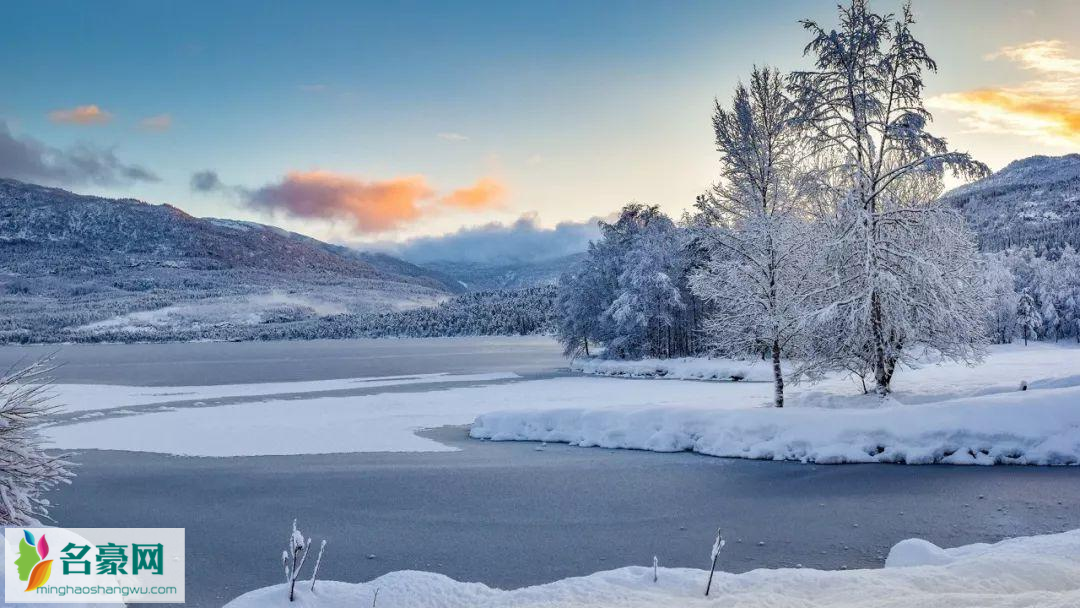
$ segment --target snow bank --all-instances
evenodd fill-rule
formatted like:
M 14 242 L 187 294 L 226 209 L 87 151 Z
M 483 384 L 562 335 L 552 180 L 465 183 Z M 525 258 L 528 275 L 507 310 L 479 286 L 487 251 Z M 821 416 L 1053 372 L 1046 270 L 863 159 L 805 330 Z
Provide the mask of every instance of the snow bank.
M 595 375 L 628 377 L 736 381 L 741 380 L 764 381 L 773 381 L 771 363 L 721 358 L 699 358 L 689 357 L 671 359 L 609 360 L 594 358 L 574 359 L 570 366 L 572 371 Z
M 761 569 L 741 574 L 717 573 L 709 598 L 702 596 L 708 573 L 704 570 L 661 568 L 655 584 L 652 567 L 628 567 L 516 590 L 498 590 L 482 584 L 458 582 L 439 574 L 410 571 L 393 572 L 363 584 L 320 581 L 312 593 L 306 585 L 298 585 L 297 602 L 289 603 L 284 584 L 249 592 L 225 605 L 229 608 L 328 608 L 370 606 L 377 589 L 379 608 L 476 608 L 495 607 L 532 608 L 564 606 L 583 608 L 691 608 L 697 606 L 756 606 L 838 608 L 908 608 L 919 606 L 958 608 L 1065 608 L 1080 605 L 1080 530 L 1061 534 L 1013 539 L 990 545 L 975 545 L 943 550 L 923 541 L 903 541 L 889 555 L 905 553 L 918 542 L 943 559 L 926 560 L 908 559 L 904 567 L 840 571 L 801 569 Z
M 715 456 L 824 463 L 989 464 L 1076 465 L 1080 460 L 1080 387 L 979 396 L 921 405 L 903 405 L 893 401 L 878 408 L 834 409 L 812 407 L 723 409 L 683 408 L 615 408 L 607 407 L 495 412 L 478 416 L 471 430 L 472 438 L 561 442 L 584 446 L 637 449 L 665 452 L 692 451 Z

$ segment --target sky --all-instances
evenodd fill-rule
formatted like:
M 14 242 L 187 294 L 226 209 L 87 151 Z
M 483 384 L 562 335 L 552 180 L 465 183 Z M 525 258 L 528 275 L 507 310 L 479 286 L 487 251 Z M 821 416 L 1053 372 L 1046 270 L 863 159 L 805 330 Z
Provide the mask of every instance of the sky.
M 677 217 L 717 176 L 717 160 L 710 123 L 714 97 L 726 103 L 734 87 L 757 64 L 788 70 L 808 67 L 800 18 L 835 25 L 835 1 L 650 2 L 646 0 L 371 2 L 120 1 L 98 2 L 36 0 L 5 3 L 5 34 L 0 39 L 0 174 L 92 194 L 172 204 L 193 215 L 268 222 L 329 241 L 363 244 L 437 239 L 446 234 L 465 244 L 476 233 L 551 232 L 607 215 L 630 201 L 656 204 Z M 1080 1 L 915 0 L 916 30 L 940 68 L 927 77 L 927 104 L 936 117 L 934 131 L 996 169 L 1031 154 L 1059 155 L 1080 150 Z M 896 11 L 900 4 L 878 0 L 876 10 Z

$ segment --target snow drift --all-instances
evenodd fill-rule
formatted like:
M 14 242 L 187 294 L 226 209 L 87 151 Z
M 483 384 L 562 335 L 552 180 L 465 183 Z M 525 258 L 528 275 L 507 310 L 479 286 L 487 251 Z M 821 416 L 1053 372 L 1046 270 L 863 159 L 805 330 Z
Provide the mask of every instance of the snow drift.
M 326 608 L 370 606 L 377 590 L 379 608 L 469 608 L 500 607 L 531 608 L 562 606 L 640 608 L 711 606 L 757 606 L 839 608 L 863 608 L 871 600 L 875 608 L 926 606 L 973 608 L 1069 607 L 1080 605 L 1080 530 L 1060 534 L 1006 540 L 992 545 L 978 544 L 945 550 L 916 539 L 901 542 L 892 549 L 884 569 L 829 571 L 806 569 L 761 569 L 741 574 L 717 573 L 709 598 L 703 596 L 707 570 L 661 568 L 655 584 L 652 567 L 628 567 L 516 590 L 498 590 L 479 583 L 458 582 L 439 574 L 413 571 L 394 572 L 362 584 L 319 581 L 313 593 L 305 584 L 291 605 L 284 584 L 252 591 L 227 604 L 228 608 L 318 607 Z
M 773 379 L 771 365 L 760 361 L 717 358 L 684 357 L 668 359 L 610 360 L 595 358 L 584 358 L 574 359 L 569 366 L 572 371 L 595 375 L 628 377 L 736 381 L 744 380 L 761 381 L 769 381 Z
M 472 437 L 493 440 L 525 440 L 569 443 L 574 445 L 648 450 L 661 452 L 692 451 L 713 456 L 809 462 L 825 464 L 852 463 L 1077 465 L 1080 457 L 1080 386 L 1054 389 L 993 394 L 915 405 L 884 401 L 879 407 L 834 409 L 821 407 L 718 409 L 686 408 L 626 408 L 596 407 L 524 411 L 499 411 L 478 416 L 470 432 Z

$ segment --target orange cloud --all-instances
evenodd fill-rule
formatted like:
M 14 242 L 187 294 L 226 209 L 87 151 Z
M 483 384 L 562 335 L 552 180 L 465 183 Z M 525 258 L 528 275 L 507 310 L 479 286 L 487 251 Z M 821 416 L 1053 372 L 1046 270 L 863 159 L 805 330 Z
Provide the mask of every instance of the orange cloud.
M 172 119 L 171 115 L 166 113 L 145 118 L 140 123 L 140 128 L 147 131 L 163 132 L 169 130 L 172 125 Z
M 193 189 L 204 192 L 227 190 L 238 193 L 249 206 L 266 211 L 278 211 L 295 217 L 350 221 L 358 233 L 375 233 L 393 230 L 431 215 L 436 215 L 452 208 L 475 212 L 491 208 L 500 203 L 507 191 L 501 183 L 491 178 L 481 178 L 473 186 L 456 190 L 440 197 L 423 175 L 402 176 L 385 180 L 368 181 L 333 172 L 316 170 L 291 172 L 278 182 L 253 190 L 237 186 L 225 186 L 213 171 L 202 171 L 191 178 Z
M 927 105 L 962 114 L 961 120 L 975 131 L 1020 135 L 1050 144 L 1067 146 L 1080 144 L 1080 59 L 1069 56 L 1063 42 L 1055 40 L 1043 40 L 1005 48 L 987 57 L 988 60 L 1004 58 L 1035 74 L 1035 78 L 1013 87 L 990 87 L 941 95 L 928 99 Z
M 1072 99 L 1015 89 L 981 89 L 943 95 L 936 98 L 936 106 L 968 113 L 966 122 L 977 130 L 1013 133 L 1035 138 L 1043 138 L 1059 143 L 1073 142 L 1080 143 L 1080 95 Z
M 422 213 L 420 202 L 435 195 L 423 176 L 407 176 L 381 181 L 366 181 L 325 171 L 290 172 L 280 183 L 268 185 L 250 193 L 249 202 L 252 206 L 273 210 L 281 210 L 294 216 L 328 219 L 347 219 L 352 221 L 359 232 L 380 232 L 394 229 L 405 223 L 419 219 Z
M 80 106 L 70 109 L 60 109 L 50 112 L 48 116 L 53 122 L 83 125 L 101 124 L 110 121 L 112 117 L 110 113 L 103 110 L 96 105 L 90 105 Z
M 477 211 L 498 206 L 506 196 L 506 188 L 501 182 L 489 177 L 485 177 L 480 179 L 472 186 L 455 190 L 441 199 L 442 203 L 448 206 L 471 211 Z

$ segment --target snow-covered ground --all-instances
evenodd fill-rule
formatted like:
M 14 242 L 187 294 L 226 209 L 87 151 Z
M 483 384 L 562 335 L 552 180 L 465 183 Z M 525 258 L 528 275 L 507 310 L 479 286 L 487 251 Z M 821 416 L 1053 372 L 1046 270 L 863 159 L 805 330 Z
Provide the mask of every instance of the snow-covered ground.
M 435 383 L 472 382 L 519 378 L 517 374 L 509 372 L 475 374 L 449 374 L 441 373 L 306 381 L 198 386 L 148 387 L 119 385 L 83 384 L 55 384 L 48 388 L 58 404 L 67 412 L 110 409 L 177 401 L 206 400 L 229 398 L 378 388 L 391 386 L 418 385 Z
M 981 364 L 971 367 L 954 363 L 936 364 L 928 363 L 916 369 L 901 369 L 894 378 L 894 398 L 906 404 L 940 401 L 951 398 L 1013 391 L 1018 389 L 1021 381 L 1027 381 L 1031 388 L 1056 388 L 1080 385 L 1080 348 L 1066 342 L 1060 344 L 1033 342 L 1026 346 L 1018 344 L 992 346 L 988 356 Z M 645 378 L 716 380 L 727 381 L 737 376 L 740 380 L 772 382 L 772 362 L 758 359 L 738 360 L 723 358 L 704 358 L 650 359 L 629 361 L 582 358 L 571 361 L 571 370 L 585 374 Z M 788 387 L 794 400 L 817 406 L 824 405 L 818 397 L 827 396 L 839 399 L 838 406 L 846 406 L 850 396 L 862 391 L 860 383 L 846 375 L 836 374 L 815 384 Z
M 770 382 L 709 382 L 581 376 L 531 380 L 517 379 L 514 374 L 428 375 L 242 385 L 150 388 L 59 384 L 55 391 L 70 410 L 82 413 L 78 423 L 53 426 L 46 431 L 58 447 L 70 449 L 114 449 L 202 456 L 276 455 L 384 451 L 446 451 L 452 448 L 415 434 L 418 430 L 473 422 L 473 437 L 501 440 L 559 441 L 581 445 L 665 451 L 691 450 L 710 455 L 825 463 L 878 462 L 973 464 L 1077 464 L 1080 460 L 1080 366 L 1080 349 L 1037 344 L 995 348 L 982 366 L 972 368 L 950 363 L 899 372 L 894 399 L 886 401 L 863 396 L 851 379 L 835 375 L 817 384 L 792 388 L 786 409 L 768 408 L 772 390 Z M 375 389 L 354 397 L 303 394 L 352 389 Z M 703 360 L 681 367 L 703 378 L 712 362 Z M 427 384 L 472 381 L 470 386 L 431 388 Z M 719 361 L 717 369 L 733 370 L 733 361 Z M 212 403 L 230 397 L 248 398 L 242 402 Z M 755 377 L 754 363 L 748 363 L 748 377 Z M 1030 390 L 1019 391 L 1021 381 L 1027 381 Z
M 756 360 L 740 360 L 724 358 L 688 358 L 627 360 L 609 360 L 597 358 L 580 358 L 572 360 L 570 367 L 572 371 L 595 375 L 646 378 L 687 379 L 733 381 L 771 381 L 773 377 L 771 364 Z
M 413 571 L 393 572 L 363 584 L 319 581 L 312 592 L 308 583 L 298 582 L 296 602 L 290 603 L 284 584 L 249 592 L 226 605 L 230 608 L 314 607 L 331 608 L 372 605 L 376 593 L 379 608 L 577 607 L 666 608 L 701 606 L 756 606 L 838 608 L 942 607 L 955 608 L 1066 608 L 1080 605 L 1080 530 L 1060 534 L 1010 539 L 992 545 L 976 544 L 944 550 L 918 538 L 901 541 L 890 551 L 885 568 L 839 571 L 804 569 L 761 569 L 741 574 L 716 573 L 709 598 L 704 596 L 707 570 L 658 568 L 656 583 L 652 567 L 628 567 L 516 590 L 498 590 L 479 583 L 458 582 L 439 574 Z
M 716 400 L 716 387 L 706 383 L 687 383 L 675 392 L 669 382 L 576 377 L 546 379 L 425 391 L 425 383 L 461 380 L 483 381 L 515 376 L 511 374 L 475 374 L 466 376 L 426 375 L 421 381 L 385 379 L 370 383 L 348 380 L 214 387 L 141 388 L 137 387 L 99 387 L 94 394 L 98 404 L 132 405 L 242 395 L 266 396 L 261 401 L 196 407 L 169 408 L 165 411 L 99 410 L 83 412 L 84 422 L 48 427 L 45 432 L 57 447 L 68 449 L 108 449 L 155 452 L 199 456 L 279 455 L 387 451 L 450 451 L 455 449 L 415 434 L 419 430 L 449 425 L 467 425 L 480 414 L 493 409 L 538 408 L 560 409 L 583 403 L 604 403 L 613 407 L 629 408 L 645 403 L 666 407 L 689 405 L 704 408 Z M 276 399 L 271 395 L 343 388 L 369 388 L 379 383 L 399 390 L 358 396 Z M 760 385 L 746 384 L 732 387 L 735 402 L 759 399 Z M 78 411 L 87 407 L 77 405 L 81 388 L 70 389 L 60 385 L 56 390 Z M 399 392 L 402 384 L 412 383 L 413 392 Z
M 849 378 L 835 376 L 815 385 L 793 389 L 787 409 L 768 408 L 770 385 L 737 383 L 717 385 L 717 398 L 705 409 L 689 403 L 664 408 L 641 400 L 637 408 L 611 407 L 600 402 L 572 408 L 501 411 L 478 416 L 472 428 L 472 437 L 497 440 L 559 441 L 578 445 L 665 451 L 689 450 L 717 456 L 827 463 L 874 462 L 972 464 L 1080 464 L 1080 354 L 1080 349 L 1043 344 L 1025 347 L 1017 345 L 995 348 L 982 365 L 974 368 L 948 363 L 899 372 L 893 399 L 886 400 L 860 395 Z M 757 386 L 757 395 L 740 395 L 736 387 Z M 729 370 L 729 362 L 718 360 L 717 369 Z M 1019 391 L 1022 381 L 1029 383 L 1028 391 Z

